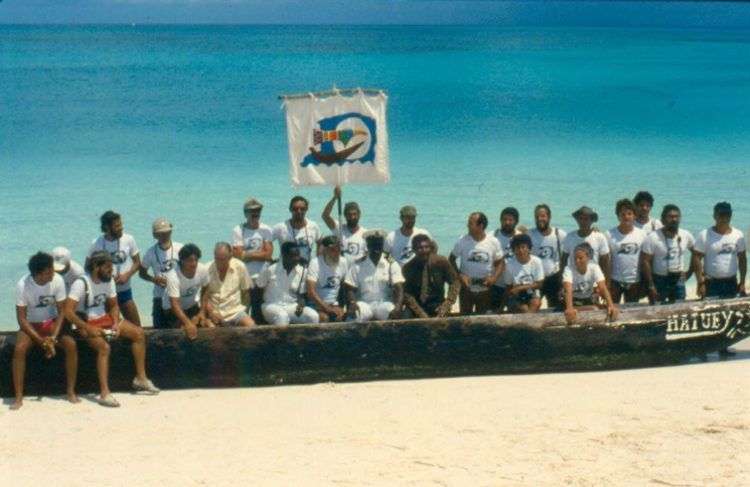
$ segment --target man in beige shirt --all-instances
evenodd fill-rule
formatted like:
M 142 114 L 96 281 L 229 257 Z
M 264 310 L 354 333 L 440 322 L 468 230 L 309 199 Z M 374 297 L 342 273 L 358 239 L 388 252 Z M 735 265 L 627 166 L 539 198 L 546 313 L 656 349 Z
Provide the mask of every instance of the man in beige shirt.
M 232 248 L 228 242 L 218 242 L 214 250 L 214 259 L 209 268 L 209 282 L 207 292 L 201 297 L 202 302 L 201 307 L 207 310 L 207 316 L 212 323 L 217 326 L 234 326 L 249 327 L 255 324 L 246 311 L 245 303 L 249 302 L 248 295 L 249 291 L 253 286 L 252 281 L 243 262 L 238 259 L 232 257 Z

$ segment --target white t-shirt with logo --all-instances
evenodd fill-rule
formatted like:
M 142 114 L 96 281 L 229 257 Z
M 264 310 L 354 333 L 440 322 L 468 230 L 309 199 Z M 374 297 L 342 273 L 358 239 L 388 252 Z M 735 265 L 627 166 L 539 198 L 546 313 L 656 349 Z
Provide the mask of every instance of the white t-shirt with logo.
M 732 228 L 729 234 L 724 235 L 716 233 L 712 227 L 701 231 L 695 240 L 694 249 L 704 255 L 704 270 L 707 277 L 717 279 L 736 277 L 738 269 L 738 254 L 746 250 L 746 245 L 745 238 L 742 232 L 736 228 Z
M 639 262 L 642 246 L 647 234 L 641 229 L 634 227 L 630 233 L 622 234 L 616 226 L 606 233 L 611 256 L 612 270 L 612 279 L 621 283 L 635 283 L 640 281 Z
M 347 225 L 343 225 L 341 232 L 342 255 L 344 256 L 353 262 L 358 260 L 365 256 L 367 250 L 365 241 L 363 235 L 366 231 L 365 227 L 359 226 L 356 232 L 352 233 Z M 336 231 L 338 231 L 338 222 L 335 222 Z
M 74 281 L 85 274 L 84 268 L 76 262 L 71 260 L 69 264 L 69 270 L 63 274 L 61 272 L 60 275 L 63 279 L 65 284 L 66 292 L 69 292 L 71 286 Z
M 451 253 L 455 257 L 459 260 L 459 269 L 461 273 L 467 276 L 471 279 L 483 279 L 491 275 L 494 270 L 494 263 L 503 258 L 503 251 L 499 242 L 493 235 L 486 235 L 482 240 L 476 241 L 471 235 L 466 234 L 457 241 Z
M 207 265 L 199 263 L 193 277 L 189 278 L 184 275 L 178 265 L 166 274 L 167 284 L 162 299 L 162 307 L 165 311 L 171 309 L 171 298 L 179 298 L 181 310 L 187 310 L 199 303 L 200 297 L 200 290 L 209 285 L 209 274 Z
M 273 231 L 267 224 L 260 223 L 257 229 L 248 228 L 246 224 L 234 226 L 232 238 L 232 245 L 236 247 L 242 247 L 244 251 L 255 252 L 261 250 L 264 242 L 270 242 L 274 240 Z M 261 271 L 268 263 L 261 261 L 249 261 L 244 263 L 251 278 L 255 279 Z
M 309 262 L 314 260 L 315 255 L 313 251 L 314 246 L 321 238 L 321 232 L 319 227 L 315 222 L 305 219 L 306 225 L 302 228 L 296 229 L 291 226 L 290 220 L 275 225 L 273 229 L 273 239 L 278 240 L 280 244 L 289 241 L 298 243 L 301 257 Z
M 78 303 L 77 310 L 86 314 L 88 320 L 92 320 L 100 318 L 106 314 L 106 302 L 108 298 L 115 298 L 117 294 L 113 278 L 106 282 L 95 283 L 88 274 L 87 274 L 74 282 L 72 286 L 68 297 Z M 88 293 L 85 291 L 88 286 Z
M 543 264 L 540 258 L 531 254 L 528 263 L 522 264 L 516 259 L 506 261 L 506 267 L 502 276 L 504 286 L 515 285 L 525 285 L 532 284 L 536 282 L 544 280 L 544 269 Z
M 264 304 L 293 304 L 297 303 L 299 294 L 304 294 L 306 290 L 304 279 L 307 272 L 301 265 L 298 265 L 288 274 L 280 261 L 264 268 L 259 275 L 257 281 L 257 286 L 264 289 Z
M 114 240 L 107 240 L 103 235 L 94 240 L 89 250 L 88 256 L 98 250 L 103 250 L 111 254 L 114 269 L 113 278 L 117 277 L 122 273 L 129 271 L 132 268 L 133 262 L 132 258 L 139 254 L 139 249 L 132 235 L 125 233 L 118 239 Z M 124 284 L 116 286 L 117 292 L 122 292 L 130 289 L 130 280 Z
M 576 299 L 587 299 L 591 298 L 593 293 L 596 288 L 597 284 L 605 280 L 604 275 L 599 265 L 593 262 L 589 262 L 585 274 L 580 274 L 575 266 L 571 267 L 567 265 L 563 273 L 563 282 L 572 283 L 573 297 Z
M 413 258 L 415 254 L 412 248 L 412 241 L 413 237 L 419 234 L 425 235 L 432 239 L 431 234 L 425 229 L 414 227 L 411 236 L 404 236 L 400 228 L 390 232 L 387 236 L 384 243 L 384 251 L 393 257 L 402 267 Z
M 330 304 L 337 302 L 341 283 L 345 280 L 349 267 L 347 259 L 341 257 L 335 266 L 330 266 L 325 260 L 324 256 L 320 255 L 309 263 L 307 276 L 306 279 L 316 283 L 316 292 L 323 302 Z
M 644 231 L 646 235 L 648 235 L 653 232 L 663 227 L 663 223 L 657 219 L 650 218 L 646 223 L 641 223 L 636 219 L 634 223 L 635 227 L 636 227 Z
M 18 281 L 16 289 L 16 305 L 26 307 L 26 317 L 29 322 L 34 323 L 40 323 L 57 317 L 57 303 L 65 301 L 66 297 L 65 283 L 62 277 L 55 273 L 51 281 L 42 286 L 38 285 L 30 274 L 26 275 Z
M 184 245 L 177 242 L 172 242 L 171 247 L 166 250 L 162 249 L 157 243 L 149 248 L 142 259 L 141 266 L 146 269 L 150 269 L 154 277 L 163 276 L 176 267 L 179 261 L 179 252 Z M 164 289 L 160 286 L 154 284 L 153 289 L 153 298 L 160 299 L 164 295 Z
M 514 236 L 522 234 L 523 233 L 515 229 L 513 235 L 508 236 L 503 233 L 500 228 L 495 230 L 493 235 L 499 242 L 503 251 L 503 255 L 506 261 L 511 260 L 516 258 L 512 251 L 511 245 L 511 241 Z
M 668 273 L 683 272 L 687 270 L 684 261 L 684 255 L 694 247 L 695 240 L 691 233 L 680 228 L 675 238 L 667 238 L 664 234 L 662 229 L 649 233 L 643 243 L 642 250 L 643 253 L 653 256 L 652 263 L 652 272 L 657 275 L 665 277 Z
M 568 254 L 568 261 L 567 266 L 571 267 L 575 266 L 575 247 L 585 241 L 590 244 L 593 250 L 592 262 L 598 265 L 599 257 L 610 253 L 607 238 L 603 233 L 596 231 L 592 231 L 589 235 L 584 238 L 580 237 L 577 230 L 567 234 L 563 242 L 563 252 Z
M 529 233 L 532 243 L 532 254 L 540 258 L 543 264 L 545 276 L 553 275 L 559 271 L 560 260 L 561 256 L 560 253 L 563 249 L 563 242 L 567 234 L 564 230 L 552 227 L 550 227 L 551 232 L 547 235 L 543 235 L 537 228 L 532 229 Z
M 392 287 L 397 284 L 405 282 L 400 266 L 395 261 L 391 261 L 382 255 L 376 266 L 369 257 L 350 266 L 348 274 L 345 282 L 351 286 L 357 289 L 360 301 L 369 302 L 388 301 L 392 300 Z

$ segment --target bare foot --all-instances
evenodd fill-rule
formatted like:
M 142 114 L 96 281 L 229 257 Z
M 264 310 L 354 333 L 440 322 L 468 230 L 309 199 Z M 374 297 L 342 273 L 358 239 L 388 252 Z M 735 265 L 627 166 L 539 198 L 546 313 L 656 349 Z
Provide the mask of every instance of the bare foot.
M 16 399 L 12 405 L 10 406 L 10 410 L 18 410 L 22 407 L 23 403 L 23 400 L 21 399 Z
M 78 396 L 74 393 L 68 393 L 67 395 L 67 399 L 70 403 L 75 404 L 79 403 L 81 402 Z

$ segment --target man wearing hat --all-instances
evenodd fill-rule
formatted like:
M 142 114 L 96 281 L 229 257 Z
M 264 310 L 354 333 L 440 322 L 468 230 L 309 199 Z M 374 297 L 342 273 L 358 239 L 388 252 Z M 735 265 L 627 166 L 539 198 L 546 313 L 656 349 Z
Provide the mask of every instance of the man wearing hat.
M 386 234 L 384 230 L 371 230 L 364 233 L 363 237 L 367 247 L 366 257 L 354 263 L 350 268 L 345 281 L 347 287 L 348 307 L 349 318 L 361 322 L 372 320 L 396 319 L 400 317 L 403 298 L 403 287 L 404 279 L 399 265 L 394 261 L 390 260 L 383 255 L 383 247 Z
M 571 268 L 575 265 L 574 260 L 574 251 L 577 245 L 586 241 L 591 247 L 594 253 L 591 257 L 591 261 L 598 264 L 603 272 L 608 283 L 610 270 L 609 247 L 606 236 L 600 232 L 592 228 L 593 223 L 598 222 L 598 214 L 587 206 L 583 206 L 571 214 L 578 224 L 578 231 L 568 233 L 563 241 L 562 248 L 561 267 L 567 266 Z
M 67 248 L 58 246 L 54 248 L 52 252 L 54 271 L 62 277 L 65 284 L 66 295 L 75 280 L 84 275 L 84 270 L 82 266 L 71 259 L 71 253 Z
M 432 237 L 428 231 L 415 226 L 416 223 L 417 211 L 415 207 L 411 205 L 407 205 L 400 208 L 400 219 L 402 223 L 401 227 L 389 233 L 385 239 L 384 248 L 385 252 L 395 259 L 398 263 L 402 267 L 414 257 L 414 252 L 412 248 L 412 241 L 413 237 L 420 234 L 425 235 L 432 241 Z
M 340 232 L 340 236 L 342 247 L 342 255 L 353 261 L 359 260 L 365 255 L 366 251 L 363 235 L 366 230 L 359 225 L 361 211 L 357 202 L 348 202 L 344 205 L 343 212 L 346 223 Z M 336 186 L 332 197 L 323 210 L 322 217 L 328 228 L 338 234 L 338 222 L 331 217 L 331 212 L 336 201 L 340 201 L 341 195 L 341 190 L 339 186 Z
M 246 221 L 234 227 L 232 236 L 233 256 L 243 261 L 250 276 L 255 284 L 261 271 L 267 266 L 272 259 L 273 249 L 273 233 L 271 227 L 261 222 L 261 214 L 263 206 L 256 198 L 250 198 L 242 205 Z M 261 307 L 263 300 L 263 290 L 255 285 L 250 292 L 250 302 L 251 314 L 256 323 L 262 322 L 262 314 Z
M 329 235 L 320 240 L 321 254 L 315 258 L 309 263 L 306 279 L 306 286 L 308 299 L 320 315 L 320 322 L 343 321 L 345 314 L 340 298 L 341 285 L 344 281 L 348 272 L 349 264 L 347 259 L 341 258 L 341 250 L 340 243 L 337 237 L 333 235 Z
M 143 279 L 154 284 L 152 302 L 152 321 L 154 328 L 164 328 L 168 326 L 165 320 L 165 316 L 162 305 L 164 290 L 167 284 L 166 274 L 175 267 L 179 260 L 179 252 L 183 246 L 181 243 L 172 242 L 171 237 L 173 226 L 166 218 L 157 218 L 152 225 L 152 235 L 157 242 L 146 251 L 139 270 L 139 276 Z M 148 274 L 150 269 L 153 274 Z

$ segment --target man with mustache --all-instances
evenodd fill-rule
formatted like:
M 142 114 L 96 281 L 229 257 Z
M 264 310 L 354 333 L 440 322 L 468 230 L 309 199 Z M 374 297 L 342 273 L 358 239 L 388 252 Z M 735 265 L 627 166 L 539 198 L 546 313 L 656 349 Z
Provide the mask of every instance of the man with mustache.
M 541 259 L 545 277 L 540 292 L 546 299 L 548 308 L 557 309 L 561 307 L 561 282 L 562 268 L 560 263 L 562 251 L 562 243 L 567 235 L 564 230 L 551 226 L 551 211 L 549 206 L 543 203 L 536 206 L 534 211 L 535 227 L 529 233 L 532 244 L 532 253 Z

